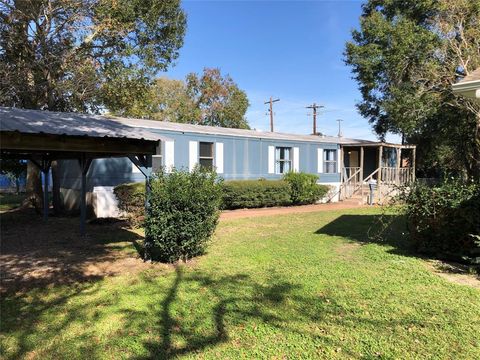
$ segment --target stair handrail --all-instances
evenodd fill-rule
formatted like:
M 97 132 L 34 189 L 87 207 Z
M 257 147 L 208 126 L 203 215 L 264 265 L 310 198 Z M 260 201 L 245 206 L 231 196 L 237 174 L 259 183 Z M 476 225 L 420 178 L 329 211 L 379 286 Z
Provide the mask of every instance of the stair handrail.
M 379 170 L 379 168 L 378 168 L 363 180 L 363 183 L 370 181 L 373 177 Z
M 360 173 L 362 169 L 360 168 L 357 169 L 346 181 L 341 183 L 337 192 L 336 192 L 331 196 L 328 198 L 326 202 L 330 202 L 333 198 L 341 193 L 342 189 L 342 188 L 346 188 L 346 185 L 348 185 L 352 179 L 353 178 L 358 174 Z M 354 189 L 353 194 L 356 190 L 358 189 Z M 361 184 L 362 184 L 361 180 L 360 183 Z M 339 199 L 340 201 L 340 198 Z

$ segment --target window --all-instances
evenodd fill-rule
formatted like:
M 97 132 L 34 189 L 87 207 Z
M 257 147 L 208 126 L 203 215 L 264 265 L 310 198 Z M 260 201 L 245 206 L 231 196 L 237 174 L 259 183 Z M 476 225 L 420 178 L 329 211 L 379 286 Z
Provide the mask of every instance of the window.
M 213 169 L 214 155 L 213 147 L 213 143 L 211 142 L 200 142 L 199 145 L 199 163 L 200 167 L 210 170 Z
M 275 150 L 275 173 L 278 174 L 283 174 L 291 170 L 292 166 L 292 159 L 291 152 L 292 154 L 292 149 L 288 147 L 276 147 Z
M 324 150 L 324 173 L 335 173 L 337 172 L 336 168 L 337 162 L 337 150 Z
M 153 155 L 152 158 L 152 171 L 155 172 L 156 172 L 162 168 L 163 164 L 163 157 L 162 146 L 162 142 L 160 142 L 160 143 L 156 150 L 156 155 Z

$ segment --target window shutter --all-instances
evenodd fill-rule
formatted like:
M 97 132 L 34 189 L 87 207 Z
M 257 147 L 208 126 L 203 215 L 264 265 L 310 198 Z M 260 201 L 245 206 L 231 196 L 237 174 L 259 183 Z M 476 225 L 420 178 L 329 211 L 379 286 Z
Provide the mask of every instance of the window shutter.
M 293 171 L 295 172 L 299 172 L 299 149 L 298 147 L 294 147 L 293 150 Z
M 317 151 L 317 172 L 319 173 L 323 173 L 323 165 L 324 155 L 324 151 L 322 148 L 318 148 Z
M 223 174 L 224 170 L 224 155 L 223 151 L 224 147 L 224 144 L 220 142 L 216 142 L 215 145 L 215 151 L 214 155 L 215 159 L 216 172 L 219 174 Z
M 337 149 L 337 172 L 340 173 L 341 171 L 341 149 Z
M 192 171 L 197 163 L 198 163 L 198 142 L 196 141 L 189 141 L 189 170 Z
M 174 166 L 174 141 L 168 140 L 164 142 L 164 160 L 165 170 L 167 173 L 172 171 L 172 169 Z
M 273 146 L 268 146 L 268 173 L 270 174 L 274 174 L 275 172 L 275 147 Z

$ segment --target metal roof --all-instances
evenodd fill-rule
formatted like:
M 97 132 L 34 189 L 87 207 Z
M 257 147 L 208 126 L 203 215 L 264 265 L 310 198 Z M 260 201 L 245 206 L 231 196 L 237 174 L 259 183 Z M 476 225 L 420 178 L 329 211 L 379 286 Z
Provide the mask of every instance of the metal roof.
M 140 119 L 124 118 L 117 118 L 111 118 L 126 125 L 137 127 L 177 132 L 183 132 L 200 134 L 217 135 L 233 136 L 265 139 L 282 140 L 323 143 L 330 143 L 341 144 L 346 143 L 350 144 L 355 143 L 374 143 L 376 142 L 366 140 L 352 139 L 318 135 L 305 135 L 274 132 L 270 132 L 254 130 L 229 128 L 210 126 L 189 124 L 161 121 Z
M 305 135 L 242 129 L 238 129 L 150 120 L 75 113 L 56 112 L 0 107 L 0 131 L 16 131 L 22 133 L 41 133 L 58 135 L 140 139 L 149 140 L 171 140 L 167 137 L 147 130 L 160 130 L 187 133 L 231 136 L 266 139 L 349 145 L 372 145 L 381 143 L 373 141 L 320 135 Z
M 158 134 L 153 133 L 143 129 L 134 128 L 103 116 L 86 114 L 43 111 L 0 107 L 0 131 L 4 132 L 12 131 L 30 134 L 36 134 L 41 133 L 55 135 L 79 136 L 135 139 L 154 141 L 169 139 Z

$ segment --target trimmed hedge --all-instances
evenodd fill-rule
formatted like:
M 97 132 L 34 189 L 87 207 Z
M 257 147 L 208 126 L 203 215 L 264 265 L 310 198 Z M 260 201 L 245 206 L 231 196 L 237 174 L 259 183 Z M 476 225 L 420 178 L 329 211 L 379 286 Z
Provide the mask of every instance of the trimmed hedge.
M 284 180 L 235 180 L 222 182 L 222 194 L 223 199 L 221 207 L 225 209 L 254 208 L 308 204 L 314 203 L 322 199 L 329 192 L 329 187 L 325 185 L 320 185 L 316 184 L 318 177 L 312 174 L 300 173 L 289 173 L 285 175 Z M 128 213 L 128 219 L 133 226 L 142 226 L 144 219 L 144 183 L 131 183 L 117 186 L 114 191 L 119 202 L 119 209 Z
M 290 186 L 286 181 L 256 180 L 237 180 L 233 181 L 225 181 L 223 184 L 223 209 L 253 208 L 279 206 L 291 205 Z
M 218 222 L 220 205 L 222 200 L 221 183 L 214 172 L 206 172 L 197 167 L 191 172 L 184 170 L 174 170 L 170 173 L 158 172 L 151 181 L 151 192 L 149 200 L 149 206 L 145 222 L 145 252 L 146 258 L 168 262 L 175 262 L 181 260 L 186 260 L 204 253 Z
M 314 203 L 322 199 L 329 191 L 329 187 L 325 185 L 321 185 L 317 184 L 318 176 L 311 174 L 299 172 L 289 172 L 284 175 L 283 179 L 290 185 L 290 193 L 292 204 L 297 205 Z

